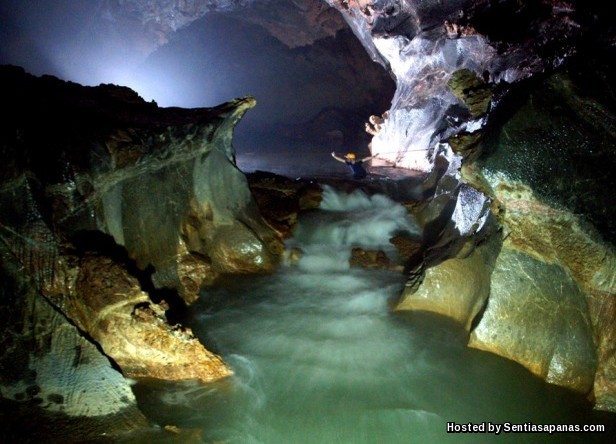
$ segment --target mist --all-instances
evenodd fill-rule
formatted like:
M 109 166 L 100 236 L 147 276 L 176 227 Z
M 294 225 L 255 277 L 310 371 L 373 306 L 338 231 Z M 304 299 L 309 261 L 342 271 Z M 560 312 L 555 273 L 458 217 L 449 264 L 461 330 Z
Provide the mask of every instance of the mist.
M 388 108 L 394 89 L 393 81 L 382 68 L 371 60 L 350 30 L 344 28 L 333 37 L 322 38 L 310 45 L 289 48 L 265 29 L 244 19 L 264 11 L 250 6 L 233 11 L 209 13 L 154 43 L 146 41 L 137 17 L 124 17 L 121 24 L 114 15 L 110 2 L 69 0 L 28 2 L 9 0 L 1 5 L 0 36 L 4 43 L 0 52 L 0 63 L 18 65 L 35 75 L 49 74 L 85 85 L 111 83 L 130 87 L 147 101 L 153 101 L 163 107 L 177 106 L 190 108 L 214 106 L 237 97 L 252 95 L 257 99 L 257 107 L 249 112 L 237 127 L 235 141 L 239 165 L 247 170 L 266 169 L 284 173 L 287 165 L 298 162 L 317 168 L 331 150 L 351 150 L 366 154 L 369 140 L 362 127 L 371 114 L 380 114 Z M 311 33 L 310 28 L 296 31 Z

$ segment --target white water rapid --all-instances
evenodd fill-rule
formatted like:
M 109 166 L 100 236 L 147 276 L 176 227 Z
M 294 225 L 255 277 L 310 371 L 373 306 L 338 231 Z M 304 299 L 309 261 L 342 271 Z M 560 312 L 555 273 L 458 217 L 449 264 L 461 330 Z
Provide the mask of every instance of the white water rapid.
M 359 191 L 349 195 L 327 187 L 321 209 L 302 218 L 295 237 L 288 243 L 305 251 L 298 266 L 284 266 L 273 276 L 237 280 L 223 288 L 205 290 L 188 323 L 207 345 L 222 355 L 236 373 L 225 382 L 204 386 L 192 384 L 138 384 L 135 388 L 142 409 L 158 424 L 201 429 L 204 442 L 285 444 L 296 443 L 340 444 L 361 443 L 524 442 L 589 442 L 606 437 L 600 435 L 494 434 L 446 434 L 447 422 L 468 423 L 581 423 L 598 421 L 580 398 L 541 381 L 515 363 L 466 347 L 466 331 L 442 318 L 427 314 L 402 315 L 391 313 L 390 304 L 400 292 L 406 278 L 398 272 L 349 268 L 350 247 L 381 248 L 392 254 L 388 240 L 397 229 L 417 233 L 417 227 L 403 208 L 384 196 L 369 197 Z

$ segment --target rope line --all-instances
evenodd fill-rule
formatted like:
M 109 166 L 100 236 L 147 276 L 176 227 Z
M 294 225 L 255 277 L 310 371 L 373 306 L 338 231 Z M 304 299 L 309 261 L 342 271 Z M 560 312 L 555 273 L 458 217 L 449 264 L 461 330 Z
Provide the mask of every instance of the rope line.
M 292 151 L 288 153 L 291 154 L 295 157 L 319 156 L 320 157 L 327 155 L 332 152 L 320 152 L 309 150 L 305 151 Z M 430 148 L 426 149 L 418 149 L 402 151 L 389 151 L 376 153 L 371 155 L 376 157 L 383 154 L 395 154 L 402 155 L 409 152 L 423 152 L 432 150 L 437 148 Z M 250 156 L 259 155 L 265 153 L 249 152 L 243 153 L 238 151 L 237 155 L 242 156 Z M 334 152 L 338 153 L 346 153 L 354 151 L 351 151 L 340 150 Z M 279 155 L 281 153 L 271 152 L 266 153 Z

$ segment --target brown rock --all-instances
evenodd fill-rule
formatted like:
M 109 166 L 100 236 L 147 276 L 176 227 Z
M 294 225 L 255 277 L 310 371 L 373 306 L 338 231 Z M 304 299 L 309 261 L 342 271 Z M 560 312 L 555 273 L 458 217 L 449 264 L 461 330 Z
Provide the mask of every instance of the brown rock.
M 491 352 L 519 362 L 534 373 L 552 383 L 567 387 L 582 393 L 587 393 L 592 389 L 597 363 L 591 320 L 587 310 L 585 297 L 576 284 L 560 266 L 546 264 L 535 260 L 528 256 L 505 247 L 498 257 L 492 279 L 490 299 L 480 322 L 471 334 L 469 346 Z
M 206 350 L 190 330 L 168 324 L 164 312 L 166 307 L 152 303 L 147 294 L 141 291 L 138 282 L 119 265 L 107 258 L 87 254 L 81 261 L 74 292 L 54 300 L 77 327 L 86 332 L 100 345 L 104 352 L 118 364 L 127 377 L 148 377 L 172 380 L 196 379 L 206 383 L 231 375 L 231 371 L 218 356 Z
M 257 273 L 267 273 L 273 271 L 278 262 L 283 251 L 281 244 L 279 254 L 272 254 L 270 251 L 255 234 L 254 232 L 244 225 L 237 223 L 236 224 L 219 227 L 215 235 L 209 248 L 210 255 L 214 269 L 220 273 L 236 273 L 240 274 Z
M 350 266 L 355 267 L 359 267 L 369 269 L 385 269 L 390 266 L 390 262 L 386 254 L 381 250 L 366 250 L 355 246 L 351 251 L 351 256 L 349 259 Z
M 37 290 L 28 282 L 31 278 L 23 273 L 23 267 L 5 249 L 0 254 L 0 277 L 4 292 L 10 299 L 0 299 L 0 333 L 2 340 L 0 351 L 0 397 L 4 406 L 0 411 L 0 421 L 3 425 L 1 436 L 6 439 L 21 437 L 29 442 L 67 442 L 59 437 L 78 436 L 84 441 L 95 441 L 104 433 L 110 437 L 145 429 L 148 421 L 138 409 L 135 397 L 127 380 L 110 363 L 108 358 L 99 352 L 95 344 L 88 338 Z M 58 279 L 54 288 L 59 289 L 63 279 Z
M 408 266 L 414 266 L 421 261 L 423 254 L 423 249 L 422 242 L 407 235 L 399 234 L 390 239 L 390 243 L 395 246 L 403 262 Z
M 297 265 L 300 261 L 304 254 L 304 252 L 300 249 L 296 247 L 294 247 L 287 251 L 286 257 L 287 261 L 290 265 Z
M 517 264 L 528 263 L 531 269 L 539 267 L 530 258 L 546 267 L 555 267 L 561 275 L 568 274 L 583 292 L 584 303 L 579 303 L 579 313 L 575 313 L 575 307 L 568 310 L 580 318 L 590 322 L 596 357 L 596 372 L 594 379 L 593 396 L 598 409 L 616 411 L 616 330 L 614 321 L 616 317 L 616 256 L 611 245 L 603 243 L 587 224 L 582 223 L 573 213 L 553 208 L 537 199 L 530 188 L 520 183 L 498 179 L 493 182 L 493 194 L 499 203 L 500 218 L 505 230 L 505 247 L 528 257 L 525 262 L 517 260 Z M 518 338 L 523 343 L 514 346 L 510 344 L 502 348 L 510 350 L 509 357 L 529 366 L 538 374 L 549 375 L 550 349 L 543 348 L 545 355 L 540 359 L 536 350 L 516 357 L 511 352 L 528 346 L 528 339 Z M 576 361 L 569 359 L 569 367 L 556 360 L 562 369 L 560 376 L 550 376 L 554 382 L 584 391 L 590 377 L 580 369 Z M 558 328 L 559 324 L 552 320 L 553 330 L 543 336 L 557 336 L 562 334 Z M 527 306 L 530 321 L 539 303 L 529 301 Z M 519 272 L 524 279 L 528 279 L 529 270 L 522 268 Z M 549 311 L 548 300 L 542 296 L 541 303 Z M 571 325 L 580 325 L 580 322 L 569 321 Z M 569 343 L 569 339 L 563 339 L 563 343 Z M 564 307 L 558 311 L 567 311 Z M 527 358 L 529 353 L 534 357 Z
M 418 288 L 414 278 L 411 285 L 407 286 L 394 310 L 428 311 L 447 316 L 461 323 L 470 331 L 472 322 L 483 307 L 490 293 L 490 278 L 498 246 L 496 242 L 486 242 L 477 247 L 466 257 L 449 259 L 437 265 L 426 270 L 423 280 Z
M 180 279 L 178 290 L 179 294 L 186 303 L 190 304 L 195 302 L 199 297 L 200 290 L 204 287 L 212 285 L 219 274 L 215 271 L 209 258 L 196 254 L 192 254 L 187 251 L 185 253 L 178 255 L 177 268 Z
M 449 21 L 445 21 L 444 24 L 447 34 L 449 38 L 457 38 L 469 36 L 477 34 L 477 32 L 472 26 L 455 23 Z
M 283 238 L 290 238 L 297 224 L 298 212 L 318 208 L 322 199 L 322 190 L 317 183 L 300 180 L 292 180 L 283 176 L 262 172 L 258 172 L 248 175 L 249 185 L 260 212 L 264 218 L 279 234 Z

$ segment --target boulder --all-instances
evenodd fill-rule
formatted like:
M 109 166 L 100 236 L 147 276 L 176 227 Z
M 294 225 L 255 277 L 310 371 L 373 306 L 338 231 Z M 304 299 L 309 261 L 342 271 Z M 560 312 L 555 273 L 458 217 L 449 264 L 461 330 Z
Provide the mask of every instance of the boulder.
M 251 191 L 254 196 L 260 212 L 268 223 L 279 233 L 282 238 L 290 238 L 297 225 L 297 220 L 299 212 L 318 208 L 322 199 L 322 189 L 317 183 L 300 179 L 292 180 L 286 177 L 266 172 L 258 171 L 247 175 Z
M 473 321 L 482 309 L 490 295 L 490 281 L 495 259 L 498 253 L 498 242 L 494 241 L 485 242 L 474 248 L 465 256 L 451 258 L 425 270 L 421 283 L 418 287 L 415 277 L 411 276 L 410 282 L 403 291 L 401 297 L 394 310 L 429 311 L 452 318 L 463 325 L 470 332 Z
M 490 298 L 485 312 L 476 328 L 472 331 L 468 346 L 491 352 L 519 362 L 534 373 L 550 382 L 586 394 L 592 390 L 597 364 L 597 354 L 593 338 L 593 328 L 584 294 L 562 267 L 537 261 L 528 255 L 505 248 L 498 257 L 492 277 Z
M 141 288 L 136 278 L 128 274 L 125 268 L 111 259 L 93 254 L 88 254 L 78 260 L 78 271 L 75 279 L 61 293 L 49 294 L 50 300 L 82 331 L 86 332 L 120 368 L 124 375 L 132 378 L 145 377 L 169 380 L 198 380 L 202 382 L 209 382 L 229 376 L 231 372 L 218 356 L 206 350 L 190 330 L 179 325 L 173 326 L 168 323 L 164 312 L 170 307 L 164 301 L 159 304 L 154 303 Z
M 385 252 L 381 250 L 368 250 L 358 247 L 353 247 L 351 251 L 351 255 L 349 259 L 349 265 L 352 267 L 359 267 L 367 269 L 386 269 L 391 266 L 390 261 Z

